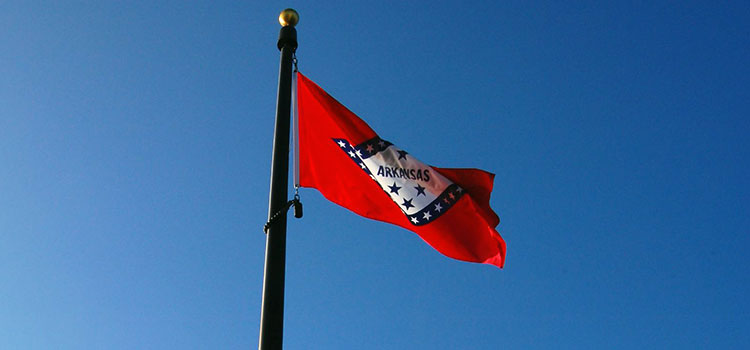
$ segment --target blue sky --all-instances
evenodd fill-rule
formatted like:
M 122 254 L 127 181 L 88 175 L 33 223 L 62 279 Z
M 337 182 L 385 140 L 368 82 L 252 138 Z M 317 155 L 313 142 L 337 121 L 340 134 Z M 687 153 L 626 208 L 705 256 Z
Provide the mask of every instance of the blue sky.
M 257 347 L 271 149 L 279 55 L 276 45 L 279 11 L 290 6 L 299 10 L 299 69 L 371 125 L 382 136 L 436 167 L 478 167 L 497 174 L 491 204 L 502 220 L 498 228 L 508 245 L 506 269 L 456 261 L 442 256 L 407 230 L 359 217 L 325 200 L 317 191 L 303 188 L 304 219 L 289 218 L 284 342 L 287 349 L 661 349 L 746 348 L 750 346 L 749 196 L 750 72 L 750 6 L 744 2 L 481 2 L 147 2 L 51 2 L 12 1 L 0 3 L 0 349 L 244 349 Z

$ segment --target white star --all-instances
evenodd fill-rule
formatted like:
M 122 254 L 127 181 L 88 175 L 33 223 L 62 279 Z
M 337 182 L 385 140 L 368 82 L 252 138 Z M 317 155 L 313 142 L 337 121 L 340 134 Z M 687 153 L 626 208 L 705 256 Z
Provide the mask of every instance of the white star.
M 415 217 L 412 217 L 411 220 L 414 224 L 416 224 L 420 221 Z
M 441 212 L 442 208 L 443 209 L 441 205 L 439 204 L 441 203 L 437 203 L 435 206 L 435 211 L 440 212 Z
M 425 212 L 423 217 L 425 220 L 429 220 L 432 216 L 429 212 Z
M 356 156 L 354 152 L 350 151 L 347 153 L 353 158 Z
M 364 163 L 360 163 L 361 168 L 363 169 L 367 169 L 366 165 Z
M 362 156 L 362 154 L 360 150 L 356 150 L 356 154 L 360 157 Z
M 458 193 L 460 193 L 464 190 L 462 188 L 458 187 L 457 186 L 456 192 Z
M 342 141 L 338 141 L 339 146 L 342 148 L 343 148 L 347 145 Z

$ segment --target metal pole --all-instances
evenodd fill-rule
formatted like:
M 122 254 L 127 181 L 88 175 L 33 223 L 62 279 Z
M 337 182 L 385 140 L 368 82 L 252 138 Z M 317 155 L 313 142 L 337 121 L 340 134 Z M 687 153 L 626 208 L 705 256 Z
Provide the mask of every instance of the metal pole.
M 278 87 L 271 174 L 268 217 L 270 225 L 267 231 L 261 317 L 260 322 L 259 350 L 282 349 L 284 300 L 286 232 L 286 209 L 288 190 L 290 115 L 292 74 L 292 64 L 294 53 L 297 47 L 296 32 L 295 26 L 298 21 L 298 14 L 292 9 L 286 9 L 279 15 L 279 20 L 282 25 L 277 45 L 281 55 Z M 285 211 L 275 219 L 271 220 L 272 216 L 281 210 Z

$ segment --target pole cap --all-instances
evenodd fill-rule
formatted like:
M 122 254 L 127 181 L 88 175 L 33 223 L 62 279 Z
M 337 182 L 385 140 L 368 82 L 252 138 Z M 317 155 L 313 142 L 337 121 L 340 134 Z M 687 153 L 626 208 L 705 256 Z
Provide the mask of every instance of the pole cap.
M 287 8 L 280 13 L 279 18 L 279 23 L 284 27 L 288 26 L 295 27 L 299 20 L 299 14 L 295 10 L 291 8 Z

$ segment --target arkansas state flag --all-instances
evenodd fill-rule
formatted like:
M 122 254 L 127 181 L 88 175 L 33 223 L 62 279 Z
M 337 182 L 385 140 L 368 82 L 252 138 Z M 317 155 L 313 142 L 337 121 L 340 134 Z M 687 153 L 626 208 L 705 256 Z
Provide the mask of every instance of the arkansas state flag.
M 506 248 L 503 240 L 495 228 L 500 221 L 489 205 L 494 175 L 481 170 L 436 168 L 425 164 L 406 151 L 381 138 L 363 121 L 302 74 L 297 73 L 299 149 L 299 182 L 302 187 L 316 188 L 328 199 L 364 217 L 395 224 L 414 232 L 432 247 L 446 256 L 460 260 L 503 266 Z

